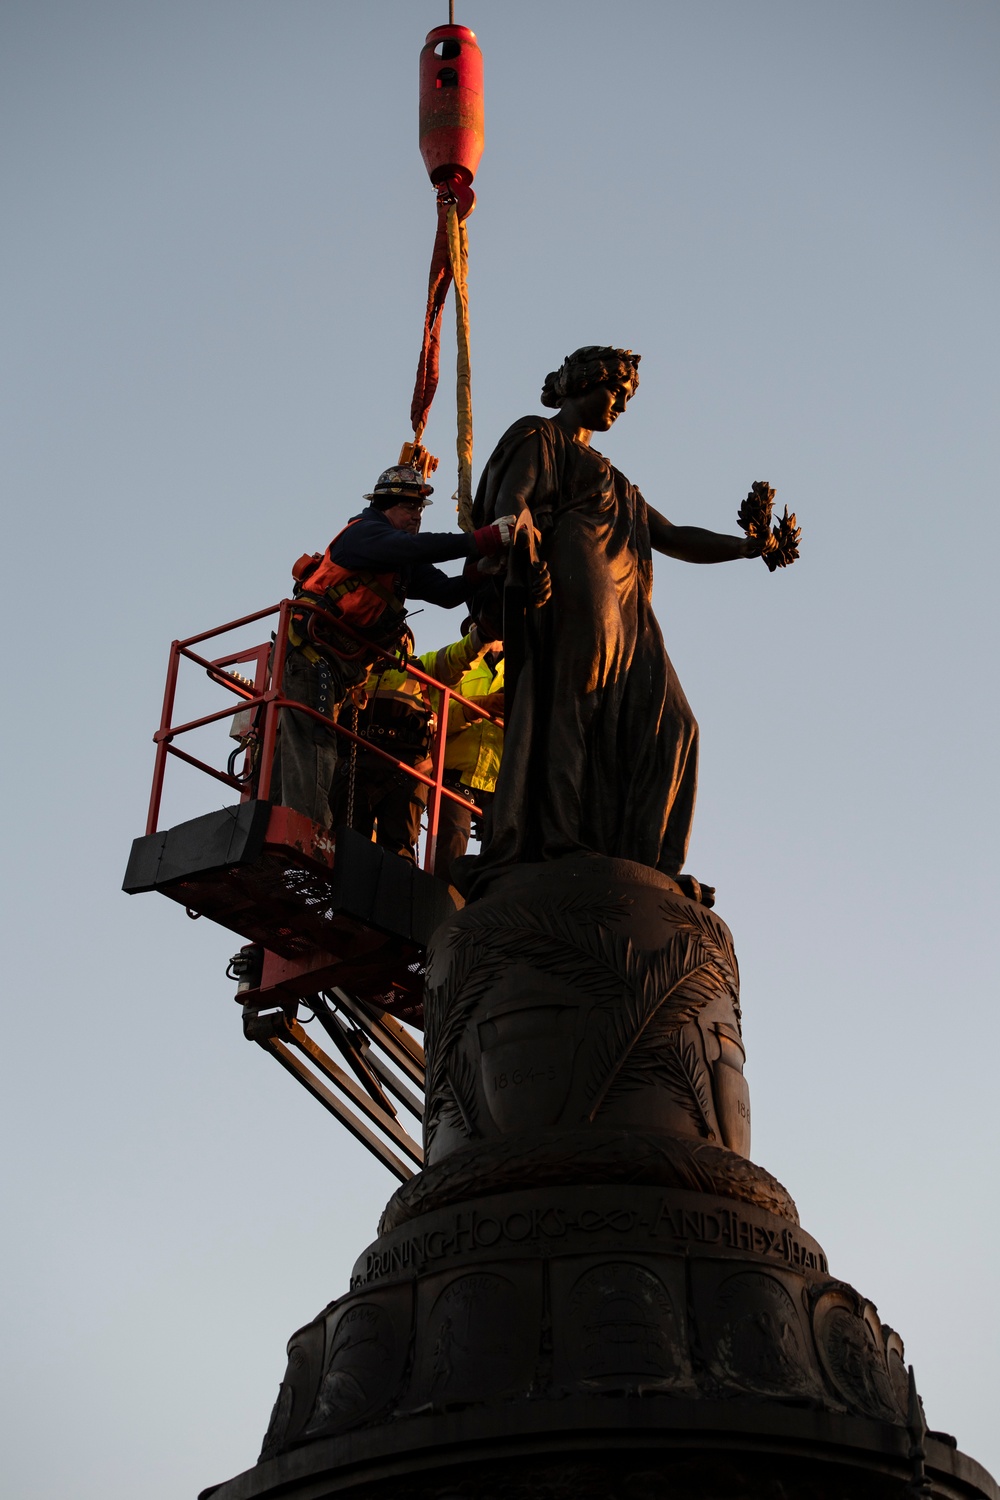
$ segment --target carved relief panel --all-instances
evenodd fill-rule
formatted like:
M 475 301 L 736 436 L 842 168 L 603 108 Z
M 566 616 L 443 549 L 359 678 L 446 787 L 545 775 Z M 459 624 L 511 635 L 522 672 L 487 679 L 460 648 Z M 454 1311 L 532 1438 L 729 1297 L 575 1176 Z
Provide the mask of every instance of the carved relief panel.
M 744 1269 L 733 1272 L 732 1268 L 703 1263 L 692 1269 L 695 1311 L 710 1372 L 721 1387 L 769 1398 L 820 1399 L 823 1392 L 816 1373 L 811 1337 L 801 1304 L 803 1280 L 771 1270 Z
M 885 1421 L 906 1420 L 908 1384 L 901 1339 L 895 1332 L 881 1325 L 875 1307 L 846 1284 L 834 1283 L 819 1294 L 813 1310 L 813 1323 L 819 1355 L 826 1378 L 850 1411 Z
M 375 1416 L 397 1397 L 410 1346 L 412 1292 L 409 1286 L 384 1289 L 379 1295 L 336 1305 L 326 1317 L 326 1354 L 324 1370 L 306 1435 L 314 1437 L 345 1430 Z
M 713 1143 L 747 1155 L 749 1148 L 749 1097 L 743 1073 L 737 966 L 729 931 L 719 919 L 681 893 L 674 882 L 652 870 L 594 856 L 569 856 L 545 865 L 519 867 L 439 929 L 430 958 L 425 997 L 428 1062 L 426 1142 L 429 1163 L 476 1142 L 558 1127 L 604 1126 L 658 1130 L 675 1137 Z
M 526 1395 L 533 1385 L 538 1358 L 542 1310 L 540 1265 L 509 1263 L 499 1267 L 483 1267 L 457 1274 L 428 1277 L 419 1287 L 417 1327 L 418 1331 L 412 1380 L 405 1407 L 410 1410 Z
M 557 1391 L 623 1392 L 668 1390 L 680 1393 L 693 1391 L 686 1326 L 683 1260 L 661 1257 L 654 1263 L 625 1259 L 556 1262 L 552 1267 L 553 1379 Z

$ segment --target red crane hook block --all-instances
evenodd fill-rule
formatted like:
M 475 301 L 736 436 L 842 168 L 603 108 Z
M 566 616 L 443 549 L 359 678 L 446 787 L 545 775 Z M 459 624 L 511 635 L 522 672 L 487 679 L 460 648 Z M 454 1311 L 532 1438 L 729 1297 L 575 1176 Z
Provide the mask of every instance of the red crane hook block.
M 460 25 L 442 25 L 429 31 L 420 58 L 419 140 L 421 153 L 432 183 L 440 189 L 447 183 L 456 199 L 460 218 L 465 219 L 474 207 L 475 195 L 470 188 L 484 148 L 483 58 L 473 30 Z

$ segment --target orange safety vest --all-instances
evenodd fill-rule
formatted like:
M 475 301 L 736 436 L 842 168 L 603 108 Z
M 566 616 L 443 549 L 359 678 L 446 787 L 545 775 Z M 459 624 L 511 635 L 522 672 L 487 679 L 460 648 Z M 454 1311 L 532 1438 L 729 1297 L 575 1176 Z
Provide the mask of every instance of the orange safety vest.
M 405 602 L 396 595 L 396 574 L 392 571 L 380 573 L 364 570 L 353 570 L 337 564 L 332 560 L 332 551 L 337 542 L 357 520 L 352 520 L 333 540 L 323 554 L 306 554 L 298 560 L 292 570 L 296 585 L 296 594 L 307 594 L 319 600 L 325 598 L 335 604 L 339 616 L 351 627 L 362 630 L 379 622 L 386 613 L 401 619 L 405 611 Z

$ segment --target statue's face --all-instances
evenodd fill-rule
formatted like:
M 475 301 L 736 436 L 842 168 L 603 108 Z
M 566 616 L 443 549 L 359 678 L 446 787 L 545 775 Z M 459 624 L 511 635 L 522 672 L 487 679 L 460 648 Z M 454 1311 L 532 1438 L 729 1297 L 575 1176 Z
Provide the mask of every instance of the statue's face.
M 424 501 L 418 498 L 407 498 L 399 501 L 394 505 L 383 512 L 394 528 L 414 535 L 420 532 Z
M 624 410 L 633 393 L 634 385 L 630 379 L 622 382 L 595 387 L 580 395 L 569 398 L 564 404 L 562 409 L 583 427 L 600 432 L 607 432 Z

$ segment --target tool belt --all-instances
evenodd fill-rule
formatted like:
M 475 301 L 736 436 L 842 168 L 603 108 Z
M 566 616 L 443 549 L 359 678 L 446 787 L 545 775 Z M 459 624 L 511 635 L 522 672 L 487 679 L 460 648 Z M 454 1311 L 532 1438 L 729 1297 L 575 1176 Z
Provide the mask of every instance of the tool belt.
M 449 790 L 457 793 L 465 800 L 473 805 L 477 804 L 481 795 L 477 790 L 461 781 L 455 772 L 446 772 L 443 778 L 443 783 Z
M 375 648 L 394 650 L 399 644 L 406 618 L 405 609 L 398 612 L 386 610 L 378 621 L 362 629 L 355 628 L 356 636 L 338 629 L 329 600 L 305 594 L 304 598 L 323 606 L 323 615 L 310 611 L 292 611 L 289 624 L 289 641 L 311 660 L 318 660 L 321 655 L 362 667 L 370 667 L 378 657 Z
M 359 730 L 359 736 L 371 743 L 396 755 L 400 758 L 413 759 L 424 758 L 430 751 L 430 734 L 428 728 L 418 722 L 411 726 L 391 727 L 381 723 L 370 724 Z

